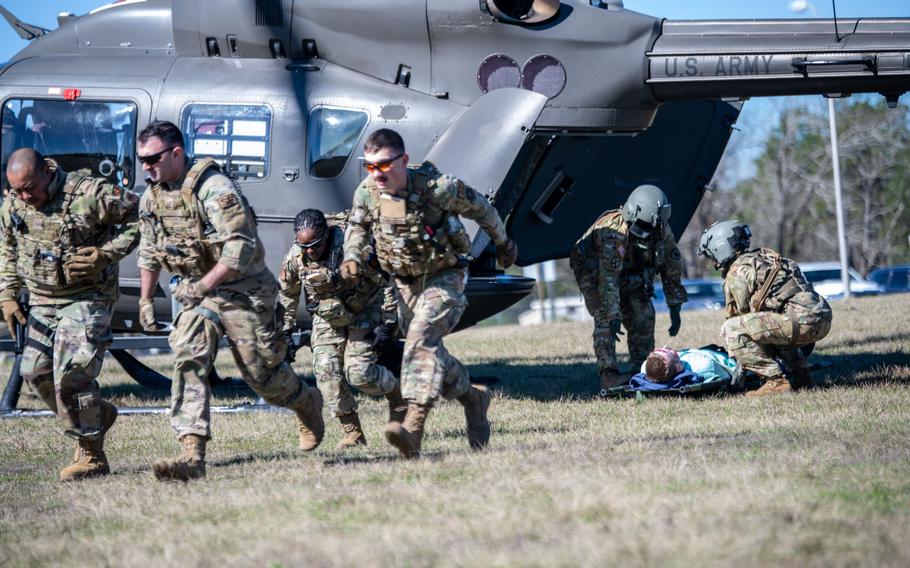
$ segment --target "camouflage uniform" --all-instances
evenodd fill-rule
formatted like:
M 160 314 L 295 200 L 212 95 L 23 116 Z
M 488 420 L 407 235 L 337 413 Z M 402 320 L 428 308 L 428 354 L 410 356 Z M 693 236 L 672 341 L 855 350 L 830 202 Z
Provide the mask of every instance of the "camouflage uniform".
M 370 396 L 382 396 L 391 393 L 399 383 L 392 372 L 377 363 L 377 355 L 372 347 L 374 328 L 381 323 L 396 323 L 394 294 L 382 273 L 365 262 L 361 277 L 356 283 L 347 283 L 338 278 L 337 271 L 343 257 L 344 231 L 339 227 L 333 226 L 328 229 L 328 247 L 323 260 L 310 261 L 295 244 L 285 256 L 279 277 L 280 289 L 279 303 L 282 307 L 285 333 L 295 328 L 297 310 L 302 290 L 306 307 L 312 316 L 312 328 L 311 345 L 314 357 L 313 369 L 332 416 L 339 417 L 355 412 L 358 407 L 345 382 Z
M 113 306 L 118 296 L 118 262 L 135 248 L 138 239 L 137 194 L 87 175 L 83 172 L 64 173 L 52 160 L 46 160 L 54 176 L 47 189 L 49 200 L 39 211 L 27 204 L 12 192 L 6 192 L 0 212 L 0 300 L 15 300 L 23 284 L 28 289 L 30 306 L 27 341 L 20 370 L 24 379 L 65 424 L 65 433 L 78 439 L 92 440 L 98 437 L 101 427 L 101 397 L 96 379 L 101 370 L 105 351 L 112 339 L 110 324 Z M 69 280 L 62 265 L 82 246 L 97 246 L 109 263 L 96 277 Z
M 372 236 L 375 240 L 375 249 L 381 268 L 393 276 L 399 299 L 398 308 L 399 324 L 406 335 L 401 376 L 402 396 L 410 402 L 430 406 L 440 395 L 448 399 L 455 399 L 467 393 L 470 386 L 468 373 L 461 363 L 445 349 L 442 340 L 457 324 L 466 306 L 464 291 L 466 272 L 460 265 L 459 256 L 469 252 L 470 241 L 457 215 L 473 219 L 489 234 L 498 246 L 509 242 L 503 224 L 496 211 L 485 198 L 456 178 L 442 174 L 429 162 L 416 166 L 408 166 L 408 189 L 394 196 L 380 191 L 372 178 L 365 179 L 356 189 L 344 246 L 345 260 L 359 261 Z
M 780 367 L 776 359 L 780 360 L 791 373 L 808 373 L 807 362 L 798 347 L 823 339 L 830 330 L 832 315 L 830 307 L 824 298 L 817 294 L 802 274 L 797 264 L 765 248 L 743 253 L 732 262 L 725 272 L 724 288 L 727 320 L 721 329 L 728 350 L 743 370 L 751 371 L 765 379 L 781 375 Z
M 631 235 L 619 209 L 603 213 L 576 243 L 571 253 L 570 262 L 588 311 L 594 318 L 593 342 L 599 373 L 602 378 L 618 373 L 618 364 L 616 354 L 616 338 L 609 328 L 610 321 L 620 319 L 627 330 L 631 369 L 638 369 L 654 348 L 655 313 L 651 298 L 654 292 L 653 280 L 656 274 L 660 274 L 668 306 L 679 306 L 687 300 L 687 293 L 681 283 L 681 258 L 672 230 L 665 224 L 661 233 L 655 232 L 652 238 L 643 241 Z
M 287 347 L 274 312 L 279 285 L 265 265 L 263 244 L 259 240 L 251 210 L 233 182 L 221 173 L 212 160 L 202 160 L 191 168 L 189 162 L 183 177 L 174 183 L 155 183 L 146 191 L 140 204 L 141 232 L 138 266 L 155 273 L 163 268 L 184 278 L 200 279 L 219 262 L 240 273 L 238 277 L 211 290 L 197 307 L 182 310 L 176 317 L 169 341 L 175 359 L 172 386 L 171 423 L 179 439 L 190 434 L 210 439 L 210 405 L 211 389 L 207 378 L 212 370 L 221 338 L 226 335 L 236 363 L 244 380 L 260 396 L 270 403 L 281 407 L 294 407 L 305 403 L 307 388 L 283 360 Z

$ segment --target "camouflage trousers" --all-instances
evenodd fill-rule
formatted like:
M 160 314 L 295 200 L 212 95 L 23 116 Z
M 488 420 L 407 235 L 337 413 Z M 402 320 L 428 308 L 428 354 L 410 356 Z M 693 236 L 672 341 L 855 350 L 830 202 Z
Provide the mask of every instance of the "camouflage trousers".
M 412 281 L 396 277 L 395 283 L 399 298 L 398 307 L 399 322 L 405 335 L 405 341 L 401 375 L 401 387 L 403 399 L 425 405 L 431 404 L 441 396 L 450 400 L 465 394 L 470 386 L 468 372 L 461 363 L 447 351 L 443 344 L 443 337 L 450 333 L 457 324 L 467 305 L 464 294 L 465 280 L 465 271 L 454 267 L 423 278 L 417 277 Z
M 29 314 L 27 341 L 20 369 L 23 378 L 44 402 L 64 422 L 65 434 L 77 438 L 94 439 L 99 434 L 101 425 L 100 405 L 101 401 L 99 385 L 96 380 L 101 371 L 105 351 L 112 341 L 111 322 L 113 302 L 106 299 L 90 299 L 59 305 L 34 305 Z
M 381 396 L 392 392 L 398 384 L 398 380 L 391 371 L 377 363 L 378 356 L 372 347 L 374 337 L 373 330 L 381 321 L 381 302 L 375 303 L 355 315 L 353 323 L 346 326 L 334 327 L 319 315 L 313 314 L 311 344 L 314 358 L 313 367 L 319 388 L 332 415 L 338 417 L 352 413 L 357 410 L 357 403 L 350 391 L 348 384 L 370 396 Z
M 807 368 L 807 362 L 799 347 L 820 340 L 828 334 L 832 320 L 832 313 L 825 303 L 826 309 L 808 310 L 802 308 L 792 309 L 785 313 L 762 311 L 729 318 L 723 325 L 721 330 L 728 352 L 744 370 L 751 371 L 764 378 L 768 378 L 781 375 L 781 370 L 778 360 L 791 372 Z
M 168 340 L 174 356 L 171 401 L 171 424 L 179 438 L 191 433 L 211 439 L 210 416 L 211 387 L 207 379 L 214 364 L 221 339 L 226 336 L 235 361 L 243 379 L 255 393 L 271 404 L 288 408 L 301 403 L 306 393 L 306 385 L 283 360 L 287 347 L 275 314 L 278 286 L 274 277 L 267 269 L 257 274 L 219 287 L 197 307 L 180 311 Z
M 620 293 L 620 313 L 623 326 L 627 334 L 631 369 L 638 370 L 654 347 L 655 312 L 651 299 L 643 290 L 630 293 Z M 597 361 L 598 374 L 602 377 L 618 372 L 619 368 L 616 353 L 616 338 L 609 328 L 610 317 L 600 302 L 600 293 L 585 295 L 586 304 L 594 319 L 593 345 Z M 590 300 L 588 296 L 597 296 Z

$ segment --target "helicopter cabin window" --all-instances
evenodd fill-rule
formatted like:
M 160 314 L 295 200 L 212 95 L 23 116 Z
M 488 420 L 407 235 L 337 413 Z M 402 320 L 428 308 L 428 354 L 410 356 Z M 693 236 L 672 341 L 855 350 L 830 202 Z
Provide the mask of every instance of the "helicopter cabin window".
M 312 177 L 326 179 L 338 177 L 343 171 L 368 122 L 368 114 L 362 111 L 329 107 L 316 107 L 310 112 L 307 137 L 309 172 Z
M 14 150 L 21 148 L 31 148 L 52 159 L 65 171 L 89 170 L 93 176 L 104 178 L 123 187 L 132 187 L 134 179 L 134 166 L 137 108 L 134 103 L 125 101 L 77 101 L 20 99 L 7 99 L 2 105 L 2 138 L 0 142 L 0 164 L 3 187 L 7 185 L 5 174 L 7 161 Z
M 268 174 L 271 110 L 265 105 L 228 105 L 192 104 L 185 109 L 181 123 L 188 152 L 196 158 L 211 158 L 218 162 L 232 177 L 242 180 L 264 179 Z

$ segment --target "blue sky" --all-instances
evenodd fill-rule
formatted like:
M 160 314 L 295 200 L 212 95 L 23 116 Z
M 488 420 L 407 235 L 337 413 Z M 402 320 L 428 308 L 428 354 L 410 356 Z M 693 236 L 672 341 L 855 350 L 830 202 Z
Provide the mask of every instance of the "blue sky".
M 810 17 L 812 13 L 796 14 L 788 9 L 791 0 L 755 0 L 750 2 L 741 0 L 625 0 L 625 6 L 630 9 L 656 16 L 678 19 L 741 18 L 767 18 Z M 22 21 L 51 29 L 56 28 L 56 16 L 58 12 L 67 11 L 80 15 L 106 3 L 102 0 L 65 0 L 61 1 L 33 0 L 6 0 L 1 3 Z M 837 0 L 838 17 L 850 17 L 867 16 L 910 17 L 910 0 Z M 0 61 L 6 61 L 28 43 L 20 39 L 5 21 L 0 21 Z M 831 0 L 809 0 L 817 17 L 832 17 Z

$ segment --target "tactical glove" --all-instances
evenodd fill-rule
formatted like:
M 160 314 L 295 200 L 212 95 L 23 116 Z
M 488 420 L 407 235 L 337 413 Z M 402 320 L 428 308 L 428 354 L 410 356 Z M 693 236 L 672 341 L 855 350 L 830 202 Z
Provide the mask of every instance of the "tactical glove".
M 154 307 L 154 301 L 151 299 L 139 299 L 139 323 L 143 330 L 150 332 L 163 330 L 165 326 L 157 322 Z
M 681 325 L 680 310 L 681 309 L 679 305 L 669 306 L 669 312 L 671 323 L 670 327 L 668 330 L 668 332 L 671 337 L 675 337 L 678 333 L 680 329 Z
M 301 346 L 296 345 L 293 340 L 293 335 L 292 330 L 288 329 L 283 332 L 284 338 L 287 344 L 287 348 L 285 356 L 284 361 L 288 363 L 293 363 L 296 359 L 296 353 Z
M 13 339 L 15 339 L 16 329 L 16 321 L 21 325 L 26 325 L 26 317 L 19 304 L 16 300 L 5 300 L 0 303 L 0 309 L 2 313 L 10 334 Z
M 382 323 L 374 329 L 374 339 L 372 345 L 373 350 L 379 354 L 384 353 L 389 350 L 396 340 L 396 335 L 397 325 L 392 323 Z
M 80 247 L 65 263 L 63 268 L 69 281 L 94 277 L 110 264 L 110 260 L 106 257 L 99 247 L 91 246 L 86 247 Z
M 187 308 L 191 308 L 201 303 L 204 298 L 208 294 L 208 289 L 199 281 L 193 281 L 184 278 L 176 286 L 173 291 L 173 297 Z
M 518 253 L 517 245 L 513 240 L 509 239 L 506 243 L 496 246 L 496 257 L 497 261 L 503 268 L 507 268 L 513 265 L 517 259 Z
M 339 274 L 343 281 L 356 281 L 359 276 L 359 264 L 354 260 L 344 260 L 339 267 Z
M 609 322 L 609 329 L 613 334 L 616 339 L 625 334 L 621 330 L 622 323 L 620 319 L 614 319 Z

